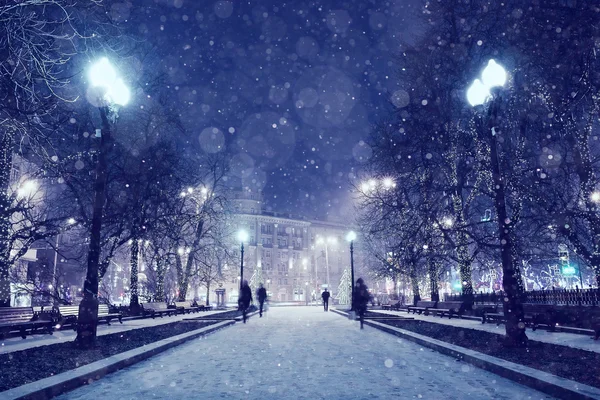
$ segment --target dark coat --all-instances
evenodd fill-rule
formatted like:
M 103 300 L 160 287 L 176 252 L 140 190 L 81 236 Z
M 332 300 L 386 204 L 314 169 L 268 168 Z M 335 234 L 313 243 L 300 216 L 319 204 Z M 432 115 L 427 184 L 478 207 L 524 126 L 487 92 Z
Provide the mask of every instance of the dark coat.
M 241 304 L 244 308 L 248 308 L 253 299 L 252 296 L 251 290 L 249 286 L 243 286 L 241 290 L 240 302 Z
M 365 309 L 366 308 L 371 296 L 369 292 L 368 293 L 368 288 L 364 283 L 359 285 L 355 286 L 354 293 L 354 303 L 356 307 Z
M 265 301 L 267 297 L 267 292 L 265 288 L 264 287 L 257 289 L 257 296 L 260 303 L 261 301 L 261 303 Z
M 329 291 L 325 291 L 323 292 L 321 298 L 322 296 L 323 301 L 327 302 L 329 300 L 330 296 L 331 295 Z

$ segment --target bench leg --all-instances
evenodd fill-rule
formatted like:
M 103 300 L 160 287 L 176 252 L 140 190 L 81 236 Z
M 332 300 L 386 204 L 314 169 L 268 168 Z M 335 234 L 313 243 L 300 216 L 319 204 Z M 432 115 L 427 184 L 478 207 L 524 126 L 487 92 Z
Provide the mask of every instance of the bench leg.
M 22 327 L 21 329 L 20 327 L 20 332 L 22 339 L 26 339 L 26 328 Z
M 119 316 L 118 319 L 121 325 L 123 323 L 122 320 L 122 316 Z
M 108 318 L 106 319 L 107 321 L 107 325 L 110 326 L 112 325 L 110 323 L 111 319 L 112 318 Z

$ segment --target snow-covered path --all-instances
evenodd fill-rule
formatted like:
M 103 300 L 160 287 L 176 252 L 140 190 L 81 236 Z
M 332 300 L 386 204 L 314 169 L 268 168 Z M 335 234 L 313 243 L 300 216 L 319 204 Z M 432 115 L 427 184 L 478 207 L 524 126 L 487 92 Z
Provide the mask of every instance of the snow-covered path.
M 376 399 L 407 398 L 440 399 L 540 399 L 548 396 L 412 343 L 369 327 L 361 331 L 358 324 L 331 312 L 327 313 L 315 307 L 272 308 L 261 320 L 256 315 L 245 325 L 240 323 L 205 337 L 192 341 L 62 396 L 61 399 L 196 399 L 341 399 L 371 398 Z

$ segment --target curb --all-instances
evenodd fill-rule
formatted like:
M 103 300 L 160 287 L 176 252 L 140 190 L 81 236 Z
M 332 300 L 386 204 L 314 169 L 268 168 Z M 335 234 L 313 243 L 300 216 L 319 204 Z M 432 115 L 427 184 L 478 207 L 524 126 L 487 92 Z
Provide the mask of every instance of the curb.
M 600 399 L 600 389 L 574 381 L 553 375 L 549 373 L 487 355 L 482 353 L 448 343 L 409 331 L 365 319 L 364 324 L 411 341 L 446 355 L 460 359 L 475 366 L 521 384 L 558 398 L 567 399 Z M 333 311 L 347 318 L 347 315 L 337 310 Z
M 45 400 L 91 383 L 109 374 L 149 358 L 192 339 L 208 334 L 235 323 L 234 321 L 224 321 L 216 324 L 168 338 L 134 349 L 105 358 L 72 370 L 1 392 L 0 397 L 4 400 Z

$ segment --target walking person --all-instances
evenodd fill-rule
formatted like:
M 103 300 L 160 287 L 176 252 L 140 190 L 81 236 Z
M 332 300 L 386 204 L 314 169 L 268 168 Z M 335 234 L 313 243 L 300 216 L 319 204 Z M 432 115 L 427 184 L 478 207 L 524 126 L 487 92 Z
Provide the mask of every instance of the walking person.
M 359 316 L 360 320 L 360 329 L 364 329 L 364 317 L 370 297 L 367 286 L 362 278 L 358 278 L 356 282 L 354 290 L 354 297 L 353 302 L 355 309 Z
M 240 293 L 239 301 L 238 301 L 240 309 L 242 310 L 243 316 L 243 322 L 246 323 L 247 317 L 247 311 L 249 306 L 253 299 L 251 290 L 248 284 L 247 280 L 243 280 L 242 287 Z
M 267 297 L 267 292 L 262 283 L 261 283 L 258 290 L 257 291 L 257 296 L 259 303 L 259 316 L 262 317 L 264 303 Z
M 324 307 L 324 311 L 328 312 L 328 304 L 330 296 L 330 291 L 329 293 L 328 289 L 324 289 L 326 290 L 323 292 L 321 297 L 322 297 Z

